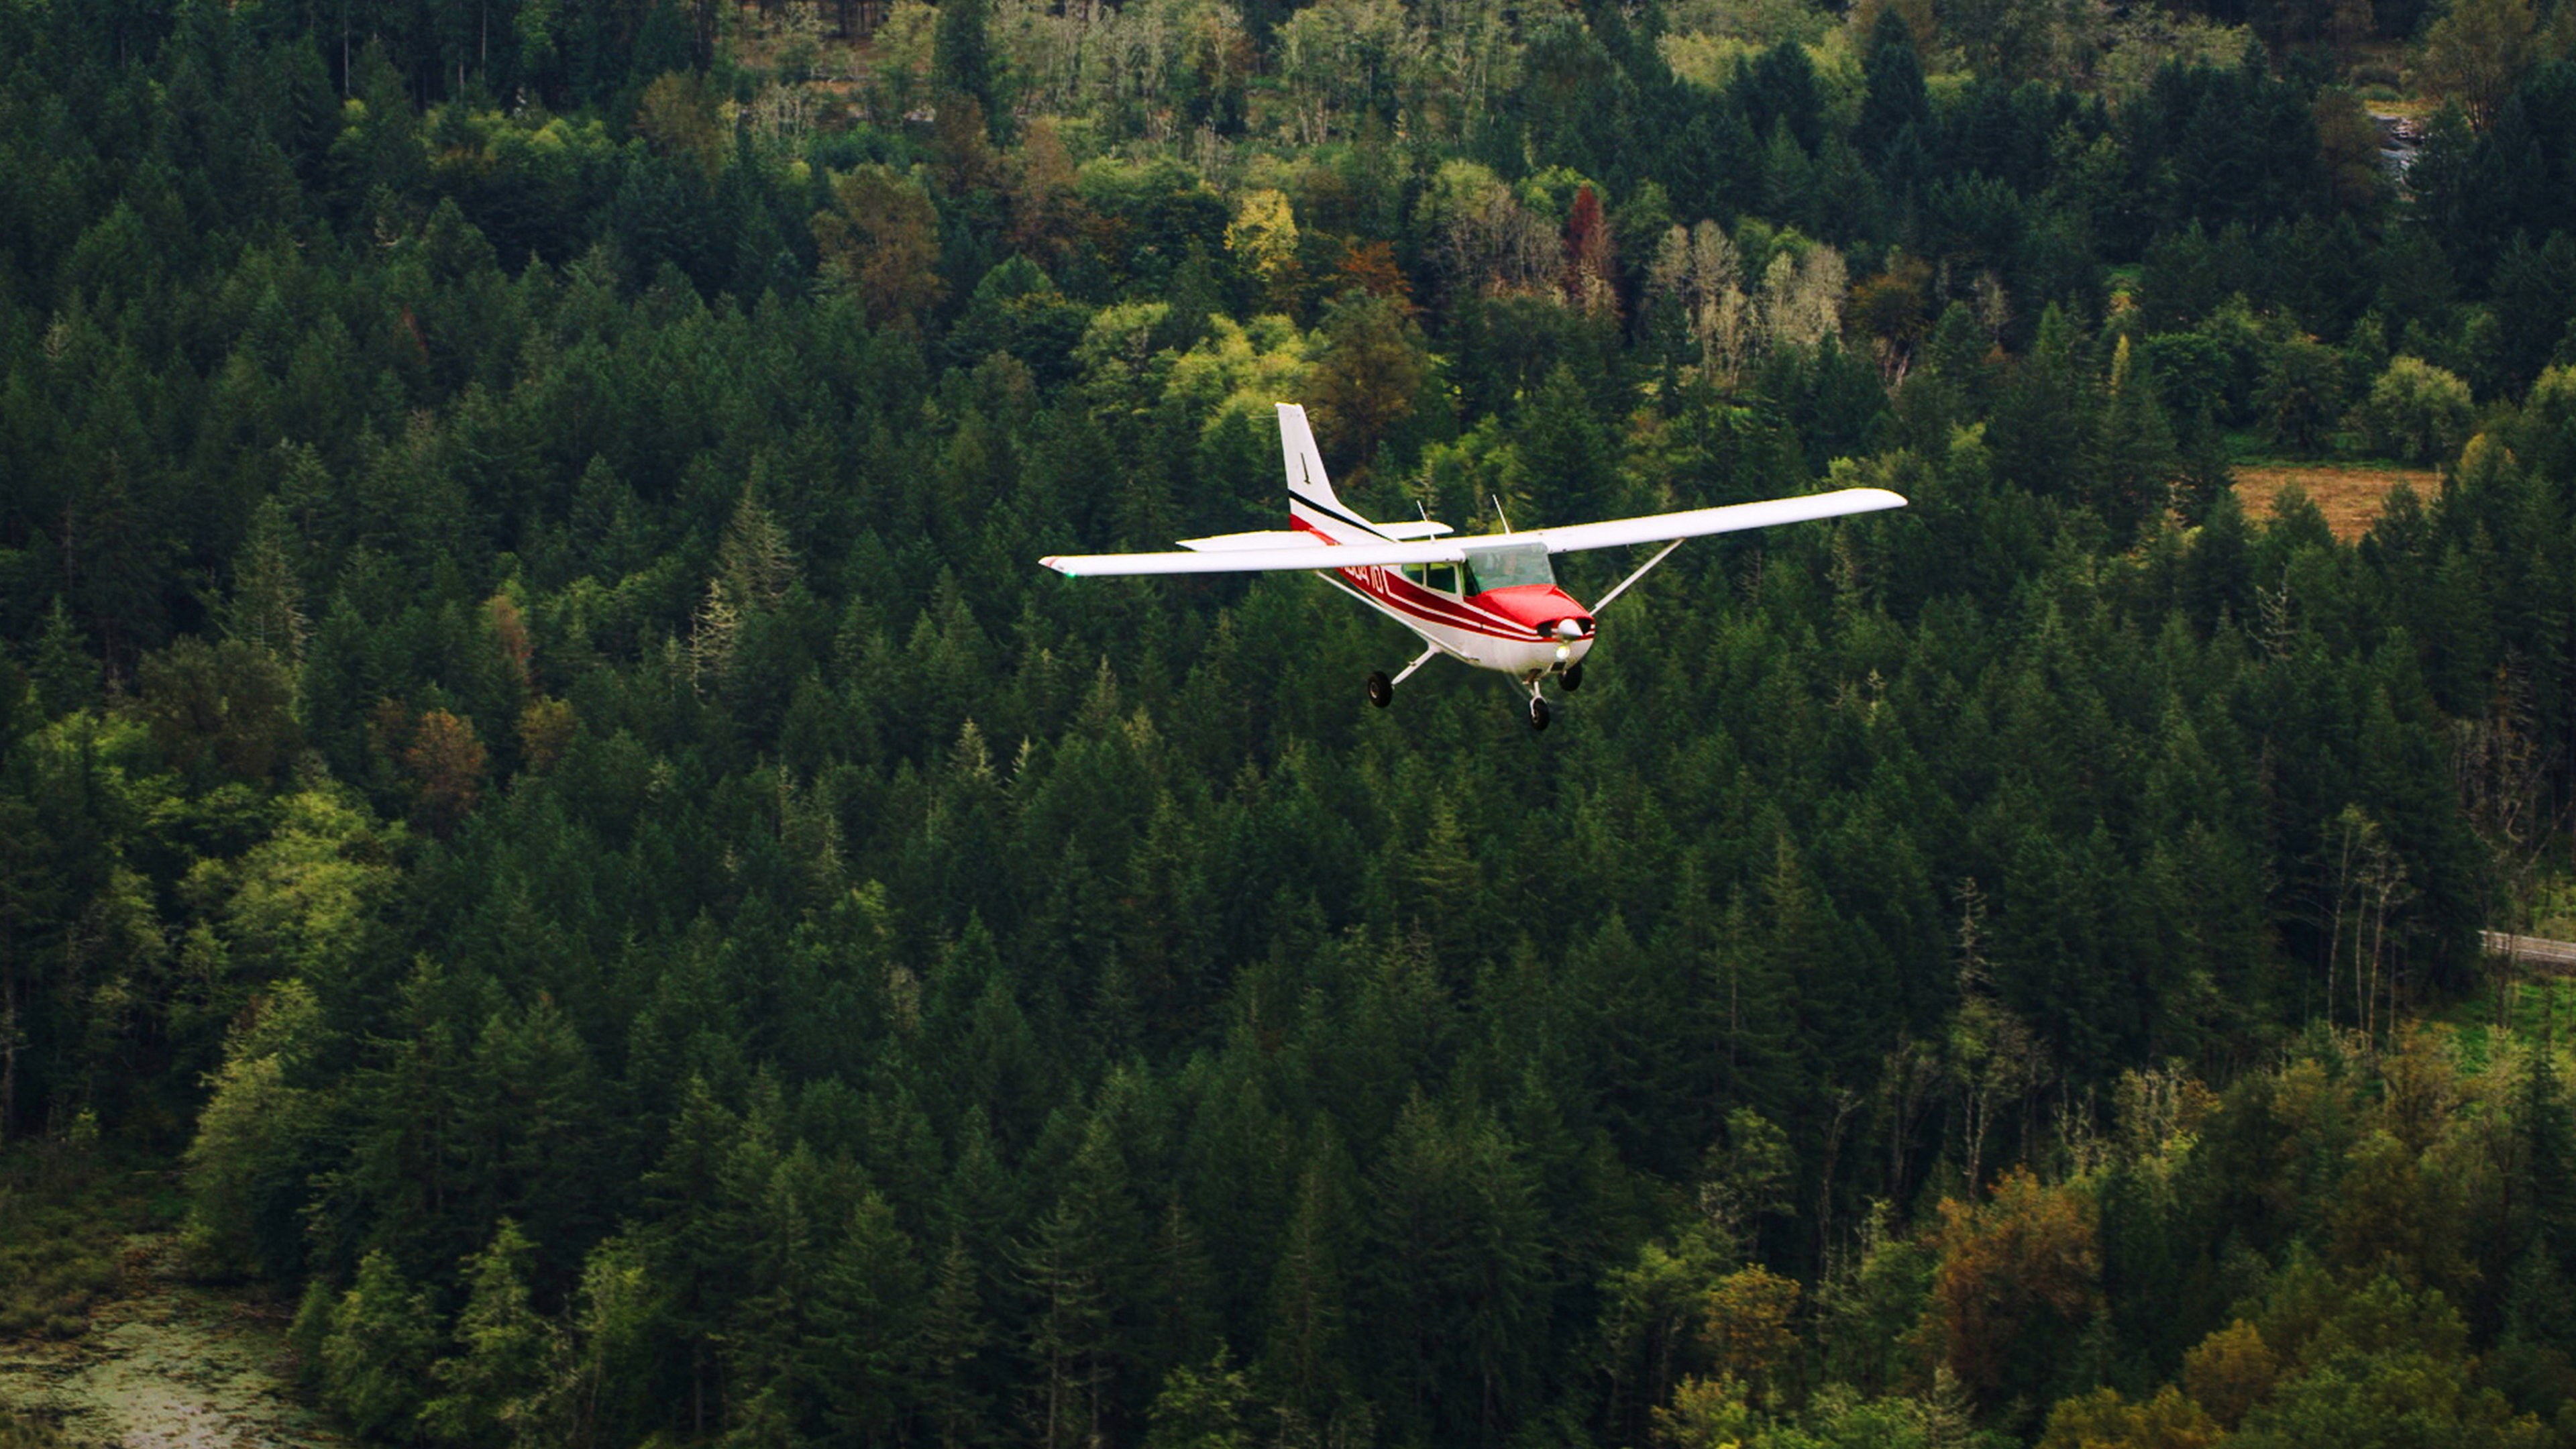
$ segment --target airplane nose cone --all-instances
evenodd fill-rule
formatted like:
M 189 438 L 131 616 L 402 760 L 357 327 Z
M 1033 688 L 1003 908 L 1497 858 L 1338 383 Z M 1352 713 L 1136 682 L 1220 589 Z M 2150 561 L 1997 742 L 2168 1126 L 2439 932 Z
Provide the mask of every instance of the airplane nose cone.
M 1583 622 L 1574 618 L 1567 618 L 1559 620 L 1554 630 L 1559 638 L 1570 643 L 1581 638 L 1583 634 Z

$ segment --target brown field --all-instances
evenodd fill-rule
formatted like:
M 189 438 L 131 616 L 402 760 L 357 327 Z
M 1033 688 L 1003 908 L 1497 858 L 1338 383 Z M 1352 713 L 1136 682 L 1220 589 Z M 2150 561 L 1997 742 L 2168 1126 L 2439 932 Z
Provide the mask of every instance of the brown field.
M 2359 538 L 2377 518 L 2387 491 L 2404 481 L 2428 502 L 2442 486 L 2438 471 L 2387 466 L 2336 466 L 2248 464 L 2233 467 L 2236 493 L 2250 518 L 2269 518 L 2278 492 L 2295 482 L 2319 508 L 2336 538 L 2349 542 Z

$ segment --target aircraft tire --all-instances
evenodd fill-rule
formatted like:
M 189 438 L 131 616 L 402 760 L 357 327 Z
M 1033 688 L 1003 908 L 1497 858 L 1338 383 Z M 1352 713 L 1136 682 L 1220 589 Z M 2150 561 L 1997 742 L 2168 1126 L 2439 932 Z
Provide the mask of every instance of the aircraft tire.
M 1569 692 L 1579 691 L 1582 685 L 1584 665 L 1578 662 L 1568 667 L 1562 674 L 1562 686 Z
M 1550 709 L 1544 698 L 1533 696 L 1529 704 L 1528 717 L 1531 728 L 1535 731 L 1545 731 L 1550 721 Z
M 1367 676 L 1366 689 L 1369 701 L 1375 708 L 1386 708 L 1392 701 L 1392 686 L 1387 676 L 1382 672 L 1373 672 Z

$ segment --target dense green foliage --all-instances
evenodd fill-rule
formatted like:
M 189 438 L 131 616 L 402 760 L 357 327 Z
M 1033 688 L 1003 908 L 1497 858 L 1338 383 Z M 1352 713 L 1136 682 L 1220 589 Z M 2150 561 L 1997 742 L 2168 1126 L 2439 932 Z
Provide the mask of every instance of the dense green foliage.
M 2525 48 L 2492 94 L 2466 68 L 2399 197 L 2353 93 L 2323 82 L 2353 25 L 2407 35 L 2413 7 L 2250 6 L 2217 63 L 1970 3 L 1918 38 L 1897 3 L 1845 22 L 1795 6 L 1530 14 L 1471 4 L 834 7 L 832 26 L 875 27 L 855 81 L 817 80 L 819 20 L 662 0 L 319 5 L 0 0 L 0 1047 L 0 1138 L 105 1134 L 187 1157 L 195 1263 L 305 1287 L 294 1338 L 313 1390 L 368 1436 L 447 1443 L 1859 1443 L 2570 1442 L 2571 1100 L 2551 1048 L 2509 1041 L 2476 1061 L 2401 1029 L 2412 1006 L 2478 984 L 2477 929 L 2510 921 L 2576 792 L 2576 65 L 2526 8 L 2473 0 Z M 1694 545 L 1609 611 L 1589 686 L 1535 737 L 1494 682 L 1434 666 L 1380 714 L 1357 687 L 1410 641 L 1308 579 L 1067 582 L 1035 558 L 1278 523 L 1271 401 L 1309 401 L 1346 494 L 1377 512 L 1540 522 L 1866 483 L 1907 493 L 1905 513 Z M 2443 464 L 2438 497 L 2401 493 L 2356 547 L 2298 499 L 2251 523 L 2227 483 L 2226 432 Z

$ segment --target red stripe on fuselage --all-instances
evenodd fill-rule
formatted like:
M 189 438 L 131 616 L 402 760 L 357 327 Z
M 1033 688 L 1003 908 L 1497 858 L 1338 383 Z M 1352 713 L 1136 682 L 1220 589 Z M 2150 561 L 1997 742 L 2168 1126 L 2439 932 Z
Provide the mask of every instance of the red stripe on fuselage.
M 1333 570 L 1352 588 L 1407 616 L 1501 640 L 1527 642 L 1537 636 L 1531 626 L 1462 602 L 1415 584 L 1391 566 L 1371 566 Z M 1329 546 L 1339 546 L 1339 541 L 1302 519 L 1291 519 L 1297 528 L 1315 535 Z

